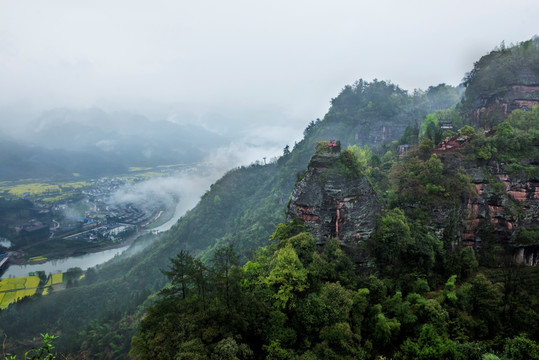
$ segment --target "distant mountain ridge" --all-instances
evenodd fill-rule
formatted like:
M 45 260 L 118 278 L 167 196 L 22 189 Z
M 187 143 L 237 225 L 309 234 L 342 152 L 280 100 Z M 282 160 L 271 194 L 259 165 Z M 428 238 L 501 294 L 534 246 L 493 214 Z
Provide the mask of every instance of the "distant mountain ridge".
M 534 105 L 539 105 L 539 37 L 536 36 L 515 46 L 507 47 L 503 44 L 475 62 L 474 67 L 464 78 L 466 89 L 461 109 L 468 115 L 470 123 L 486 128 L 491 127 L 499 122 L 512 111 L 516 109 L 530 110 Z
M 22 178 L 61 177 L 68 176 L 72 173 L 79 173 L 85 176 L 93 176 L 123 173 L 129 166 L 152 166 L 168 164 L 191 163 L 203 160 L 214 149 L 228 144 L 229 140 L 197 125 L 182 125 L 166 121 L 151 121 L 142 116 L 125 113 L 108 113 L 97 108 L 84 110 L 56 109 L 45 112 L 35 120 L 24 135 L 24 140 L 3 139 L 1 146 L 2 152 L 0 159 L 0 179 L 15 180 Z
M 116 174 L 128 171 L 127 166 L 105 156 L 98 154 L 87 153 L 79 151 L 55 150 L 44 148 L 44 147 L 24 145 L 10 138 L 0 136 L 0 180 L 38 179 L 39 178 L 56 179 L 60 180 L 73 177 L 73 173 L 78 173 L 87 176 L 96 176 L 108 174 Z

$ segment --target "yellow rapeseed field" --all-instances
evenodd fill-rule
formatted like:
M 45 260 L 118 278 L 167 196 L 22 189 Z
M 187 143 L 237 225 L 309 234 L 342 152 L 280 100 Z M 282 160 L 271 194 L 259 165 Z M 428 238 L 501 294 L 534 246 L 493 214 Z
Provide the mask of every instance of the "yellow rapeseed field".
M 83 181 L 77 181 L 79 182 L 74 182 L 64 183 L 60 184 L 61 188 L 64 189 L 78 189 L 90 186 L 91 184 L 87 182 Z
M 40 281 L 38 276 L 29 276 L 28 277 L 10 278 L 4 279 L 0 279 L 0 309 L 4 309 L 8 307 L 11 303 L 15 302 L 22 298 L 27 296 L 31 296 L 35 294 Z
M 1 279 L 0 282 L 0 292 L 18 289 L 22 289 L 25 288 L 26 277 L 22 277 L 20 278 L 13 278 Z
M 12 303 L 16 301 L 16 292 L 14 291 L 12 292 L 8 292 L 4 293 L 4 295 L 2 299 L 2 302 L 0 302 L 0 309 L 4 309 L 6 308 Z
M 69 191 L 91 186 L 90 183 L 83 181 L 77 181 L 75 182 L 71 182 L 55 184 L 43 183 L 38 182 L 22 184 L 16 184 L 5 182 L 0 183 L 0 193 L 5 192 L 13 196 L 22 197 L 26 195 L 34 196 L 36 195 L 49 194 L 59 196 L 65 191 Z M 55 199 L 52 196 L 47 199 Z
M 147 172 L 145 173 L 137 174 L 136 176 L 140 178 L 147 178 L 160 177 L 167 176 L 167 174 L 158 172 Z
M 46 295 L 49 293 L 52 286 L 52 285 L 61 284 L 63 281 L 63 273 L 57 273 L 49 276 L 48 280 L 44 287 L 42 294 L 42 295 Z
M 133 172 L 144 171 L 151 170 L 154 168 L 150 167 L 129 167 L 128 170 L 129 172 Z
M 61 189 L 58 185 L 54 185 L 41 183 L 32 183 L 30 184 L 21 184 L 12 186 L 8 191 L 9 194 L 20 197 L 24 196 L 27 192 L 30 195 L 38 195 L 46 193 L 61 193 Z
M 47 258 L 42 256 L 34 256 L 36 257 L 32 257 L 27 260 L 30 262 L 44 261 L 48 259 Z
M 58 284 L 63 282 L 63 273 L 55 273 L 57 274 L 52 274 L 51 278 L 52 280 L 52 284 Z

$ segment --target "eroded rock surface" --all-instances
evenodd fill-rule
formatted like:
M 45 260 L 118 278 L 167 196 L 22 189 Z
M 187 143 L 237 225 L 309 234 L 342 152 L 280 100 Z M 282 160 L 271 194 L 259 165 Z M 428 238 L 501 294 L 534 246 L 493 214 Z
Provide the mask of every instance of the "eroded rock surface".
M 481 168 L 467 168 L 468 173 L 473 174 L 472 179 L 478 196 L 474 199 L 470 199 L 467 205 L 468 213 L 464 220 L 465 228 L 462 237 L 462 245 L 479 247 L 484 240 L 486 227 L 491 229 L 491 236 L 497 244 L 514 249 L 518 253 L 517 257 L 519 262 L 534 266 L 539 264 L 539 239 L 536 239 L 537 244 L 524 244 L 518 234 L 523 229 L 534 229 L 539 227 L 539 179 L 531 178 L 522 173 L 510 172 L 507 166 L 493 161 Z
M 382 208 L 367 179 L 363 176 L 354 177 L 340 172 L 334 168 L 339 154 L 328 154 L 316 155 L 312 158 L 307 171 L 301 179 L 296 183 L 289 207 L 289 217 L 303 219 L 307 228 L 319 245 L 323 245 L 328 238 L 338 238 L 343 246 L 350 248 L 356 247 L 361 242 L 369 238 L 374 229 L 377 215 L 381 213 Z
M 481 251 L 488 246 L 500 246 L 514 255 L 517 262 L 532 266 L 539 266 L 539 239 L 524 241 L 520 233 L 524 229 L 539 229 L 539 179 L 528 175 L 523 171 L 518 172 L 512 171 L 505 165 L 493 160 L 483 163 L 463 161 L 457 157 L 449 155 L 440 157 L 446 166 L 463 167 L 470 178 L 475 190 L 476 196 L 462 200 L 459 210 L 447 206 L 433 207 L 432 222 L 436 234 L 441 238 L 447 227 L 456 226 L 457 241 L 453 245 L 472 247 L 475 251 Z

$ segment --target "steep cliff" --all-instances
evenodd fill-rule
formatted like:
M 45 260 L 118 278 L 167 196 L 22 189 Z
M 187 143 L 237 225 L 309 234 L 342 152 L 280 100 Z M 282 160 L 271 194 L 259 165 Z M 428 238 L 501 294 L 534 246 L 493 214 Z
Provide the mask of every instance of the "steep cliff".
M 518 262 L 533 266 L 539 264 L 539 239 L 527 239 L 523 234 L 529 229 L 539 229 L 539 179 L 526 175 L 524 171 L 517 172 L 511 171 L 507 165 L 495 161 L 491 161 L 481 167 L 467 166 L 466 171 L 470 174 L 478 196 L 468 202 L 466 217 L 464 221 L 465 227 L 462 236 L 462 245 L 479 248 L 489 246 L 493 243 L 510 251 L 517 256 Z
M 539 239 L 536 232 L 539 227 L 539 180 L 534 172 L 518 170 L 516 166 L 502 162 L 498 159 L 474 159 L 462 152 L 453 152 L 449 151 L 445 154 L 437 152 L 438 157 L 443 162 L 444 172 L 450 173 L 452 169 L 463 169 L 470 179 L 473 188 L 471 194 L 462 197 L 457 201 L 431 205 L 431 226 L 433 234 L 440 239 L 450 240 L 452 247 L 460 246 L 473 248 L 476 253 L 482 256 L 509 255 L 519 263 L 534 266 L 539 265 Z M 409 208 L 417 204 L 408 204 Z
M 382 207 L 366 177 L 348 167 L 350 152 L 335 153 L 329 152 L 320 152 L 313 156 L 305 173 L 297 182 L 293 191 L 288 211 L 289 218 L 298 218 L 303 220 L 307 229 L 316 240 L 318 245 L 323 245 L 328 238 L 338 238 L 342 246 L 361 263 L 362 259 L 357 258 L 358 244 L 369 238 L 374 229 L 377 215 L 381 213 Z

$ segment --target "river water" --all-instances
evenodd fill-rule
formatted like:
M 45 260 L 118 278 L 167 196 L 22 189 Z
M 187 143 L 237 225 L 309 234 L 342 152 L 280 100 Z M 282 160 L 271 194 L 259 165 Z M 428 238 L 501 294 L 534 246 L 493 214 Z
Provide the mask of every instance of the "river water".
M 27 276 L 30 272 L 43 271 L 46 273 L 55 273 L 64 272 L 71 268 L 77 267 L 85 270 L 105 262 L 123 253 L 130 246 L 125 246 L 120 248 L 106 250 L 99 252 L 86 254 L 81 256 L 71 257 L 61 259 L 51 260 L 41 264 L 21 265 L 11 265 L 2 276 L 2 278 Z
M 71 268 L 77 267 L 84 270 L 106 262 L 117 256 L 125 255 L 129 256 L 142 250 L 152 242 L 146 240 L 142 243 L 138 242 L 125 246 L 93 253 L 89 253 L 84 255 L 52 260 L 40 264 L 20 265 L 10 265 L 1 278 L 28 276 L 29 272 L 43 271 L 46 273 L 54 273 L 65 272 Z M 171 228 L 186 211 L 186 207 L 180 199 L 177 205 L 173 217 L 167 222 L 154 230 L 161 232 L 166 231 Z

